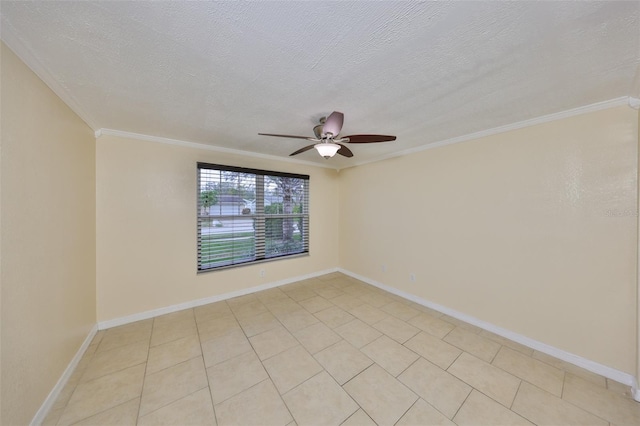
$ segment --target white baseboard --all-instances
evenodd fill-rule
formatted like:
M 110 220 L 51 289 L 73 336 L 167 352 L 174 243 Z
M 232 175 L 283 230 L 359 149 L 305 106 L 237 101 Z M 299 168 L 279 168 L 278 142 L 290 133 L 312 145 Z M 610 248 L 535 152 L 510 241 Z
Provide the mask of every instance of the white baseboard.
M 122 317 L 104 321 L 98 322 L 98 329 L 101 330 L 110 328 L 175 312 L 225 300 L 288 284 L 307 279 L 313 278 L 330 273 L 339 271 L 337 267 L 308 274 L 285 279 L 264 284 L 236 291 L 223 294 L 195 300 L 160 308 Z
M 640 401 L 640 390 L 636 378 L 632 375 L 546 344 L 471 316 L 384 284 L 342 268 L 329 269 L 286 279 L 223 294 L 156 309 L 128 316 L 100 322 L 93 328 L 58 382 L 34 417 L 32 424 L 37 425 L 41 423 L 69 378 L 97 331 L 195 307 L 257 292 L 334 272 L 340 272 L 376 287 L 426 307 L 458 319 L 536 350 L 605 377 L 632 387 L 632 394 L 635 400 Z
M 91 329 L 87 336 L 56 384 L 51 391 L 35 415 L 30 424 L 31 425 L 40 425 L 44 420 L 71 376 L 99 329 L 96 323 Z
M 635 400 L 640 401 L 640 389 L 634 376 L 610 367 L 557 348 L 476 318 L 452 309 L 421 298 L 414 295 L 376 281 L 344 269 L 338 268 L 339 272 L 416 303 L 455 318 L 511 340 L 538 351 L 562 360 L 594 373 L 632 387 Z

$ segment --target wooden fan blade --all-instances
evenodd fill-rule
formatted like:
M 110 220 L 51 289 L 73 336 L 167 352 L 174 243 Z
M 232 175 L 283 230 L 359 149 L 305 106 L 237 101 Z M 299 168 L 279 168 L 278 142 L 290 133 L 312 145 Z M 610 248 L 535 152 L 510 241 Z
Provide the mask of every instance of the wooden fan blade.
M 350 143 L 368 143 L 385 142 L 392 141 L 396 140 L 396 136 L 382 135 L 378 135 L 362 134 L 360 135 L 355 135 L 345 136 L 342 138 L 348 138 Z
M 336 152 L 339 154 L 349 158 L 353 157 L 353 154 L 351 150 L 344 145 L 342 144 L 338 144 L 341 148 Z
M 323 131 L 325 134 L 330 133 L 335 137 L 337 137 L 341 130 L 343 125 L 344 117 L 343 113 L 335 111 L 334 110 L 327 118 L 325 122 L 323 127 Z
M 315 144 L 313 144 L 302 148 L 290 154 L 290 156 L 293 156 L 309 150 L 313 148 L 314 148 Z
M 309 137 L 303 136 L 290 135 L 276 134 L 258 133 L 258 135 L 270 136 L 288 138 L 305 139 L 309 139 Z

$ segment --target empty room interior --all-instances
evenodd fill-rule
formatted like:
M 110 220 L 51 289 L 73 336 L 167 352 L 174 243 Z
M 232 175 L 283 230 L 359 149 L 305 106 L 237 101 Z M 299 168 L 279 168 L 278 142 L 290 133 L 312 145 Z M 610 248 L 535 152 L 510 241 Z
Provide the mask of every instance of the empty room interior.
M 638 148 L 640 137 L 640 2 L 219 2 L 1 1 L 0 279 L 1 425 L 473 425 L 640 425 L 640 298 L 638 272 Z

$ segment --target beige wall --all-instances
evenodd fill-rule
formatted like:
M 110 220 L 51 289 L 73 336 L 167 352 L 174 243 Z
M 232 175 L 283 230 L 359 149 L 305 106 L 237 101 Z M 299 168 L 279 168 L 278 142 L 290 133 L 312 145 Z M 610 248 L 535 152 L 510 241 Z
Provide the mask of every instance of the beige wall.
M 98 320 L 103 321 L 273 282 L 337 267 L 338 230 L 331 222 L 337 218 L 338 173 L 334 170 L 228 154 L 194 148 L 107 136 L 97 138 L 97 290 Z M 310 174 L 310 256 L 200 274 L 196 274 L 196 165 L 197 161 L 288 172 Z M 267 272 L 263 279 L 259 274 L 260 268 Z
M 1 138 L 2 142 L 1 177 L 1 281 L 2 285 L 1 338 L 2 342 L 1 373 L 2 424 L 9 425 L 29 423 L 87 336 L 96 319 L 95 290 L 95 141 L 91 129 L 76 115 L 2 43 L 1 48 Z
M 636 350 L 637 156 L 638 112 L 623 106 L 539 125 L 341 171 L 340 190 L 340 266 L 377 281 L 602 364 L 634 375 Z M 417 282 L 409 282 L 409 273 L 416 273 Z M 388 271 L 383 273 L 380 265 L 387 264 Z

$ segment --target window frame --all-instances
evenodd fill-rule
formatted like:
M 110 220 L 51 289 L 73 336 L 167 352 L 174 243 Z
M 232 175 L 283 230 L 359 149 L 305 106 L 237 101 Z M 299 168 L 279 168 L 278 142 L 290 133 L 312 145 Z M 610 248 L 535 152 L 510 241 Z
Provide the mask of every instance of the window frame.
M 197 162 L 196 217 L 197 274 L 268 262 L 277 260 L 288 259 L 309 255 L 310 215 L 309 209 L 310 175 L 225 165 L 202 162 Z M 202 215 L 201 186 L 202 170 L 214 170 L 218 172 L 231 172 L 255 175 L 255 192 L 256 198 L 255 211 L 245 215 L 241 214 L 219 215 L 219 218 L 230 218 L 241 217 L 245 219 L 250 218 L 254 220 L 254 234 L 253 255 L 251 259 L 212 266 L 215 262 L 207 262 L 201 261 L 204 257 L 202 251 L 202 223 L 203 217 L 211 221 L 212 215 Z M 264 213 L 265 201 L 265 183 L 266 176 L 291 178 L 303 180 L 303 194 L 302 209 L 301 213 L 283 214 L 268 214 Z M 300 234 L 302 241 L 302 250 L 291 253 L 273 256 L 266 256 L 265 242 L 268 238 L 265 224 L 267 219 L 288 219 L 300 219 L 303 225 Z

